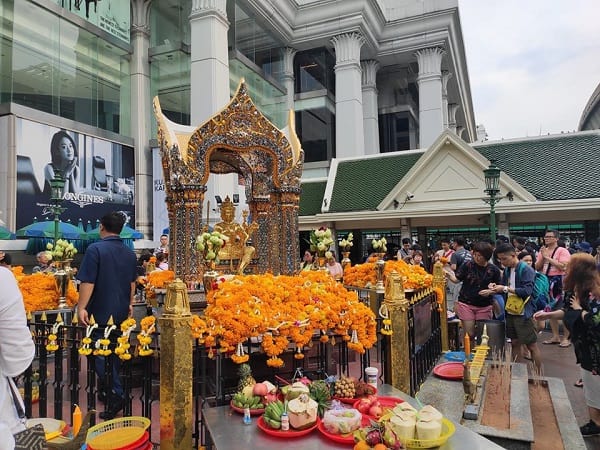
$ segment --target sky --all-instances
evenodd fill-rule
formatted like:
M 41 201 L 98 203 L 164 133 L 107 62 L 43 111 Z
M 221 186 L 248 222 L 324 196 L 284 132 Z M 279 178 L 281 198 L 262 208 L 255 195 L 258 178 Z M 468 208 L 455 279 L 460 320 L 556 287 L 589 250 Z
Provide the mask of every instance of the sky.
M 504 139 L 551 134 L 576 130 L 584 108 L 600 81 L 600 0 L 459 0 L 459 8 L 467 59 L 476 124 L 483 124 L 490 140 Z

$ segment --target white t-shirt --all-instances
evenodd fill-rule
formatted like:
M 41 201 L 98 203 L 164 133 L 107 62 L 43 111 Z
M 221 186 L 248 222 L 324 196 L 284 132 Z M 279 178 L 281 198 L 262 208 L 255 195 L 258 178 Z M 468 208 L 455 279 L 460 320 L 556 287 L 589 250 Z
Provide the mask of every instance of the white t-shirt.
M 0 327 L 0 437 L 0 450 L 14 448 L 14 443 L 8 444 L 4 430 L 8 430 L 13 434 L 24 429 L 23 425 L 17 414 L 7 377 L 14 377 L 19 375 L 27 369 L 34 358 L 35 348 L 27 322 L 23 299 L 15 278 L 11 271 L 4 267 L 0 267 Z

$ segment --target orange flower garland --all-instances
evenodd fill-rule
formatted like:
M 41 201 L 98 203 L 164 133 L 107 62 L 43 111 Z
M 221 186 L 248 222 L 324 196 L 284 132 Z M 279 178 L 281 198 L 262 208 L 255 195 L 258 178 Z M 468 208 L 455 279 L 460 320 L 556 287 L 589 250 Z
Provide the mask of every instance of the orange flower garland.
M 432 286 L 433 276 L 425 271 L 422 267 L 414 265 L 410 265 L 403 261 L 395 261 L 391 260 L 385 262 L 384 278 L 393 271 L 398 272 L 403 278 L 403 287 L 406 289 L 419 289 Z M 350 267 L 348 267 L 344 274 L 344 280 L 345 284 L 361 288 L 375 286 L 377 281 L 376 277 L 375 262 L 368 262 Z
M 56 289 L 55 279 L 51 273 L 37 273 L 30 275 L 24 275 L 22 266 L 17 266 L 12 268 L 13 273 L 18 283 L 23 299 L 26 311 L 30 312 L 56 309 L 58 306 L 59 295 Z M 73 283 L 69 283 L 68 286 L 66 299 L 68 306 L 74 306 L 78 300 L 78 294 Z
M 152 335 L 156 329 L 155 326 L 156 318 L 153 316 L 145 316 L 140 322 L 141 333 L 140 331 L 137 338 L 139 343 L 138 352 L 139 356 L 149 356 L 153 354 L 154 350 L 149 347 L 152 341 Z
M 206 323 L 198 323 L 195 337 L 202 333 L 205 337 L 205 345 L 212 348 L 218 340 L 221 351 L 235 351 L 232 359 L 236 362 L 247 360 L 243 345 L 249 338 L 262 336 L 262 348 L 269 357 L 267 364 L 271 367 L 280 367 L 284 361 L 279 357 L 291 344 L 295 345 L 295 359 L 305 358 L 302 349 L 311 342 L 314 332 L 321 333 L 321 340 L 328 340 L 327 329 L 346 337 L 350 348 L 362 352 L 373 346 L 377 339 L 375 317 L 370 308 L 362 303 L 355 292 L 350 292 L 324 272 L 308 271 L 298 276 L 274 276 L 270 274 L 260 275 L 237 276 L 220 284 L 218 289 L 210 292 L 207 298 L 208 305 L 205 314 Z

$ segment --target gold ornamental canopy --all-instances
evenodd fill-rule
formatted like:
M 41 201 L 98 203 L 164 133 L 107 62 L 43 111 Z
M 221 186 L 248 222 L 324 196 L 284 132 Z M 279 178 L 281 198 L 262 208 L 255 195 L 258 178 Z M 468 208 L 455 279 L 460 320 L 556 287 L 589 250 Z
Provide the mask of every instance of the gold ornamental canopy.
M 171 238 L 170 266 L 185 281 L 198 279 L 198 257 L 191 244 L 206 224 L 202 224 L 204 199 L 210 174 L 237 173 L 244 181 L 250 217 L 256 226 L 253 242 L 257 258 L 257 273 L 293 274 L 300 258 L 298 236 L 298 216 L 300 185 L 304 154 L 295 131 L 294 112 L 290 111 L 286 128 L 280 130 L 259 111 L 249 96 L 247 86 L 242 78 L 233 98 L 223 109 L 195 129 L 172 122 L 163 115 L 158 98 L 154 97 L 154 110 L 158 125 L 158 138 L 163 169 Z

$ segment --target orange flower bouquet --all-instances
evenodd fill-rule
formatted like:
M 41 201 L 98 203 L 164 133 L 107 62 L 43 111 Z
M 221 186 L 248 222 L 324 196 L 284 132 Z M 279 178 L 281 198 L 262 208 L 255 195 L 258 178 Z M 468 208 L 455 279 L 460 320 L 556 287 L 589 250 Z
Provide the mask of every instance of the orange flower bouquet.
M 56 309 L 58 305 L 59 294 L 56 290 L 56 286 L 54 278 L 52 274 L 42 273 L 37 273 L 30 275 L 24 275 L 22 266 L 17 266 L 12 269 L 19 286 L 23 299 L 26 311 L 30 312 Z M 72 307 L 78 302 L 78 294 L 73 283 L 69 283 L 66 298 L 67 304 Z
M 147 298 L 155 298 L 155 289 L 162 289 L 166 287 L 169 283 L 175 280 L 175 273 L 170 270 L 154 270 L 146 275 L 145 289 Z
M 393 261 L 391 260 L 386 262 L 384 273 L 384 278 L 393 271 L 398 272 L 403 278 L 403 285 L 404 289 L 419 289 L 432 286 L 433 276 L 425 271 L 422 267 L 414 265 L 410 265 L 403 261 Z M 359 264 L 348 268 L 344 275 L 344 282 L 349 285 L 361 288 L 372 288 L 377 282 L 374 262 L 368 262 L 363 264 Z

